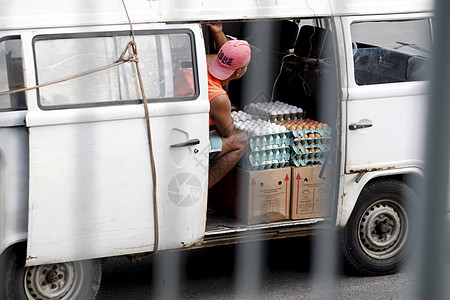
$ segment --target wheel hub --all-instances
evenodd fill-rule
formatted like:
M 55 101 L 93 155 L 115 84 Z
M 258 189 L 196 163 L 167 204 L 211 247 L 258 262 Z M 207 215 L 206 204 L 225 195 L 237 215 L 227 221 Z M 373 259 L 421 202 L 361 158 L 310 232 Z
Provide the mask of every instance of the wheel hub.
M 370 256 L 377 259 L 385 259 L 393 256 L 400 251 L 402 244 L 405 240 L 404 235 L 407 231 L 407 223 L 406 214 L 393 203 L 387 200 L 381 200 L 368 207 L 360 219 L 359 230 L 359 234 L 358 238 L 363 250 Z
M 74 267 L 72 263 L 63 263 L 59 264 L 45 265 L 27 268 L 25 273 L 24 284 L 26 294 L 29 299 L 42 300 L 58 298 L 59 299 L 67 299 L 65 298 L 73 288 L 74 282 L 75 280 Z

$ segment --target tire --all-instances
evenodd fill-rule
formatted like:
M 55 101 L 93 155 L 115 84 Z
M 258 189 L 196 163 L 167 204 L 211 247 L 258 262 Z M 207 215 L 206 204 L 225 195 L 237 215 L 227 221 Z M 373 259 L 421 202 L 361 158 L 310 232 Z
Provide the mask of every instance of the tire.
M 412 221 L 418 201 L 416 193 L 406 184 L 397 180 L 385 179 L 370 183 L 364 188 L 359 197 L 350 219 L 340 234 L 340 242 L 345 261 L 346 270 L 361 275 L 383 275 L 395 273 L 404 267 L 411 251 L 410 245 Z
M 55 299 L 64 300 L 85 300 L 94 299 L 100 287 L 101 275 L 101 260 L 95 260 L 79 261 L 63 263 L 24 267 L 25 247 L 19 246 L 8 250 L 5 254 L 5 269 L 3 275 L 2 287 L 0 289 L 0 299 L 11 300 L 51 300 Z

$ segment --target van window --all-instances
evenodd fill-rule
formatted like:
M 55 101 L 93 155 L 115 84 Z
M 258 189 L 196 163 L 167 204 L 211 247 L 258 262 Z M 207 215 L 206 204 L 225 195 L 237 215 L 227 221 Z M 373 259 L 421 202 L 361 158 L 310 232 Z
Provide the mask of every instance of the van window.
M 423 19 L 421 20 L 389 21 L 353 23 L 351 27 L 352 40 L 354 59 L 354 68 L 355 80 L 358 85 L 363 85 L 426 80 L 428 76 L 429 62 L 429 58 L 431 47 L 431 28 L 429 19 Z
M 24 87 L 23 65 L 22 60 L 22 45 L 19 37 L 8 37 L 6 38 L 0 39 L 0 92 L 10 91 Z M 20 92 L 12 94 L 0 96 L 0 111 L 17 110 L 22 110 L 26 109 L 25 92 Z
M 193 52 L 192 33 L 185 31 L 160 32 L 136 32 L 136 40 L 138 51 L 140 68 L 146 95 L 149 101 L 155 101 L 186 100 L 195 99 L 198 93 L 195 63 Z M 92 34 L 73 35 L 39 36 L 35 38 L 34 45 L 37 79 L 39 84 L 46 83 L 73 76 L 107 66 L 120 60 L 121 56 L 131 39 L 128 32 Z M 118 66 L 52 85 L 40 88 L 38 92 L 40 108 L 46 109 L 139 103 L 142 101 L 135 63 L 128 62 Z

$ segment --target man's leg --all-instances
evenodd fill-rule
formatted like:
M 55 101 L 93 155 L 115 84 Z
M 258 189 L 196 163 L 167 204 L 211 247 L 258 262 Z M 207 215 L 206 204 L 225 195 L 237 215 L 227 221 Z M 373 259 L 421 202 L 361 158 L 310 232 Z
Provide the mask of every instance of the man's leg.
M 235 130 L 231 136 L 227 138 L 222 138 L 222 149 L 217 159 L 210 165 L 209 170 L 208 189 L 215 185 L 222 178 L 236 165 L 239 160 L 245 153 L 248 148 L 248 137 L 246 133 L 240 130 Z

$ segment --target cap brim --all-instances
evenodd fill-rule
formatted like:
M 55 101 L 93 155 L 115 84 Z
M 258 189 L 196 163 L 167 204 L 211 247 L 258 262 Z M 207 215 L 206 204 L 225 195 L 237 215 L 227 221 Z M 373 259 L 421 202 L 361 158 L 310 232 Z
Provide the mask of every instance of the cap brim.
M 210 64 L 209 69 L 208 69 L 210 74 L 216 78 L 220 80 L 224 80 L 229 78 L 234 72 L 235 70 L 231 69 L 233 68 L 228 68 L 223 66 L 218 63 L 218 60 L 217 55 Z

